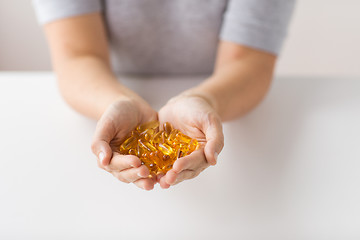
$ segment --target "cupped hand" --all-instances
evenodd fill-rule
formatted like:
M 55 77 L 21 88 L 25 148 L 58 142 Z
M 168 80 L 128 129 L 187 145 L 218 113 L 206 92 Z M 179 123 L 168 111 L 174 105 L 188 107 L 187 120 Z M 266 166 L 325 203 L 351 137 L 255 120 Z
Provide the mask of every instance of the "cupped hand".
M 197 176 L 210 165 L 216 165 L 217 157 L 222 150 L 224 143 L 221 120 L 219 116 L 210 103 L 208 99 L 202 96 L 190 95 L 179 95 L 168 102 L 159 112 L 159 120 L 161 125 L 165 122 L 170 122 L 174 128 L 179 130 L 189 136 L 198 140 L 200 144 L 200 148 L 189 155 L 178 159 L 175 162 L 172 169 L 167 172 L 165 176 L 158 176 L 157 180 L 162 188 L 167 188 L 185 180 L 193 178 Z
M 138 125 L 147 122 L 152 121 L 157 119 L 157 113 L 144 101 L 124 98 L 116 101 L 107 108 L 98 122 L 91 147 L 93 152 L 97 157 L 99 167 L 109 172 L 115 177 L 121 181 L 127 183 L 133 183 L 142 189 L 149 190 L 153 189 L 156 183 L 156 179 L 153 177 L 149 177 L 149 171 L 145 165 L 141 165 L 141 161 L 138 157 L 131 155 L 121 155 L 119 152 L 119 146 L 133 129 Z

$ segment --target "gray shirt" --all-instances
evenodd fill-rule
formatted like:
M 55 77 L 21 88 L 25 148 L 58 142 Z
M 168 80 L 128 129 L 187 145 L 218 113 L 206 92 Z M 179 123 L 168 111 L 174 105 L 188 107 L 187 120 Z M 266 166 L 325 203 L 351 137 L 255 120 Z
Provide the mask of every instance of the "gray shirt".
M 208 74 L 212 72 L 216 56 L 217 47 L 219 40 L 225 40 L 278 55 L 287 32 L 287 28 L 296 0 L 32 0 L 40 23 L 43 24 L 60 19 L 95 12 L 102 12 L 104 17 L 108 32 L 112 56 L 112 63 L 115 71 L 120 73 L 131 74 Z

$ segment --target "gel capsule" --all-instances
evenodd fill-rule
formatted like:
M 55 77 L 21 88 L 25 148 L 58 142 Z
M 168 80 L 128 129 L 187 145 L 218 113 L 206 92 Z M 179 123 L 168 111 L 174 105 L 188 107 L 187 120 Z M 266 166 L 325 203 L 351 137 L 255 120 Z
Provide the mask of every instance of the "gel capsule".
M 158 128 L 159 124 L 159 122 L 157 121 L 150 121 L 152 122 L 148 122 L 140 125 L 135 129 L 139 132 L 142 132 L 146 130 L 147 129 L 154 129 Z
M 173 128 L 172 127 L 172 126 L 169 122 L 165 122 L 163 126 L 164 127 L 164 131 L 167 138 L 169 136 Z
M 179 131 L 176 135 L 176 138 L 180 141 L 185 143 L 189 143 L 192 139 L 192 138 L 180 132 Z
M 132 137 L 129 138 L 123 142 L 120 146 L 120 151 L 128 151 L 132 148 L 136 146 L 137 140 L 137 138 L 136 138 L 132 136 Z
M 156 151 L 157 149 L 149 143 L 145 141 L 144 142 L 141 138 L 140 140 L 139 138 L 138 143 L 140 147 L 141 148 L 149 152 Z

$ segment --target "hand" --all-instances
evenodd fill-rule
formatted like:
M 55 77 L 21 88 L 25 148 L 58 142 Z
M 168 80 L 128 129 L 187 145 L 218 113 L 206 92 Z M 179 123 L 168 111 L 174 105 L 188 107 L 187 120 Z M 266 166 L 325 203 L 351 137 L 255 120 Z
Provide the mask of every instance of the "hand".
M 167 188 L 184 180 L 194 178 L 210 165 L 216 165 L 217 157 L 222 150 L 224 143 L 221 120 L 217 113 L 206 98 L 201 96 L 181 95 L 170 100 L 159 112 L 159 117 L 160 125 L 165 122 L 169 122 L 177 129 L 189 136 L 198 140 L 201 145 L 200 149 L 187 156 L 181 158 L 175 161 L 172 169 L 167 172 L 165 176 L 158 176 L 157 180 L 162 188 Z
M 109 172 L 115 177 L 121 181 L 127 183 L 133 183 L 142 189 L 149 190 L 153 189 L 156 182 L 155 177 L 150 178 L 148 169 L 145 165 L 141 165 L 141 161 L 138 157 L 131 155 L 121 155 L 119 152 L 119 145 L 123 142 L 126 137 L 137 125 L 157 119 L 157 114 L 144 100 L 133 100 L 125 98 L 112 103 L 103 114 L 98 122 L 92 144 L 92 152 L 98 157 L 98 166 L 103 169 Z

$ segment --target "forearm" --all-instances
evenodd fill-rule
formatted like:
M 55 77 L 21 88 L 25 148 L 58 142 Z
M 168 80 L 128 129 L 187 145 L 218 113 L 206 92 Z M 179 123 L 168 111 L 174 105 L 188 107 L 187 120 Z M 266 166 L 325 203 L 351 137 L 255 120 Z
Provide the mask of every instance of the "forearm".
M 97 56 L 87 55 L 83 55 L 70 58 L 57 64 L 54 64 L 58 79 L 59 88 L 62 95 L 69 105 L 82 114 L 95 119 L 99 119 L 102 114 L 111 103 L 119 99 L 124 98 L 135 99 L 140 97 L 130 90 L 122 85 L 116 78 L 112 72 L 107 62 Z
M 271 82 L 276 57 L 269 55 L 258 54 L 256 53 L 243 54 L 239 57 L 232 58 L 230 61 L 224 61 L 218 64 L 212 76 L 195 88 L 189 90 L 184 94 L 196 95 L 200 95 L 209 101 L 218 113 L 223 121 L 227 121 L 245 114 L 255 107 L 263 99 L 267 92 Z
M 122 98 L 144 101 L 133 92 L 122 85 L 117 80 L 111 69 L 109 61 L 109 53 L 105 27 L 100 13 L 94 13 L 55 21 L 45 25 L 45 30 L 51 52 L 54 69 L 57 75 L 60 91 L 64 98 L 74 109 L 83 114 L 98 120 L 110 103 Z

